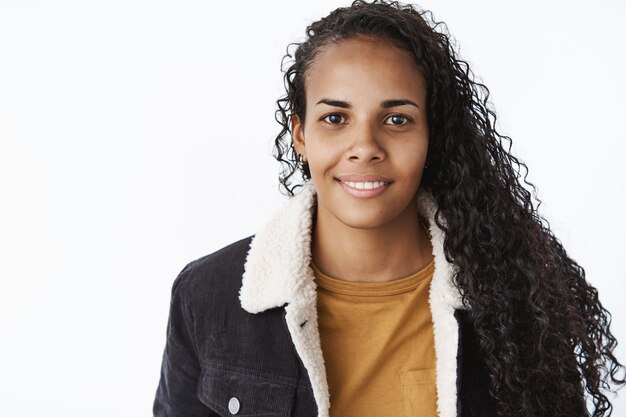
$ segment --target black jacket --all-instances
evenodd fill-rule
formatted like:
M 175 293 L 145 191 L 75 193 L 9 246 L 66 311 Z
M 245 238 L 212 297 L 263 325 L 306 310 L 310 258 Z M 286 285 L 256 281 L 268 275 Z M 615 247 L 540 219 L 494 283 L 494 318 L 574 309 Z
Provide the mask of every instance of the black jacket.
M 311 227 L 316 195 L 313 185 L 306 182 L 304 188 L 284 205 L 257 234 L 242 239 L 186 265 L 173 283 L 166 341 L 153 410 L 155 417 L 269 416 L 329 417 L 330 401 L 317 324 L 316 287 L 310 263 Z M 431 195 L 421 190 L 418 195 L 418 206 L 421 214 L 428 220 L 435 265 L 429 296 L 429 303 L 433 320 L 436 361 L 437 408 L 439 417 L 496 417 L 494 403 L 488 391 L 488 377 L 467 312 L 456 289 L 450 282 L 454 266 L 446 261 L 443 251 L 443 231 L 432 221 L 436 207 Z

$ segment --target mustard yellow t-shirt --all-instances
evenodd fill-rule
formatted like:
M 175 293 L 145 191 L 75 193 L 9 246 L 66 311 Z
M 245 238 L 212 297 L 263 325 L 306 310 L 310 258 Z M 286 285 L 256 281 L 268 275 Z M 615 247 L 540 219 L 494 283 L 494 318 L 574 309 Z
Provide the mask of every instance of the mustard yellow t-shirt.
M 434 259 L 427 266 L 411 275 L 400 279 L 384 282 L 355 282 L 338 279 L 324 274 L 311 262 L 317 286 L 318 298 L 318 321 L 323 355 L 325 362 L 330 395 L 330 417 L 379 417 L 383 416 L 406 417 L 436 417 L 436 394 L 434 337 L 428 298 L 429 289 L 434 270 Z

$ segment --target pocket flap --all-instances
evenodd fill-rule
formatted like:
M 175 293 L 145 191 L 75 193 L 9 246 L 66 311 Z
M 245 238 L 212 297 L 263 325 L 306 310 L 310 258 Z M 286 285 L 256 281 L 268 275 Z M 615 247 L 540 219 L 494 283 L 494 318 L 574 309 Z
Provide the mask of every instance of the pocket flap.
M 198 389 L 198 398 L 221 415 L 226 416 L 234 415 L 243 417 L 250 416 L 290 416 L 294 397 L 297 386 L 295 379 L 266 373 L 259 371 L 222 364 L 203 366 L 201 379 Z

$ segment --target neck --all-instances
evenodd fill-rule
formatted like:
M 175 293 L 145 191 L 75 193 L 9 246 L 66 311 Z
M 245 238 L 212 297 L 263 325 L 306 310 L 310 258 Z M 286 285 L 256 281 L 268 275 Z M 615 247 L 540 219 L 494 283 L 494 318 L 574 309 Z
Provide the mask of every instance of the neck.
M 356 228 L 348 226 L 328 212 L 317 208 L 314 218 L 312 242 L 312 258 L 317 268 L 326 275 L 348 281 L 371 282 L 385 282 L 406 277 L 424 268 L 433 260 L 432 249 L 429 234 L 418 220 L 417 205 L 412 202 L 404 212 L 391 222 L 374 228 Z

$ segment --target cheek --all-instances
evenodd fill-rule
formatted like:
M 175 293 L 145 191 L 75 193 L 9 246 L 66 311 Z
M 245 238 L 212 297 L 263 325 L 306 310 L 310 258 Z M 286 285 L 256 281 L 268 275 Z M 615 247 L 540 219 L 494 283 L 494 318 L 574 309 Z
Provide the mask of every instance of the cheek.
M 330 165 L 337 163 L 341 158 L 342 151 L 338 147 L 333 145 L 330 141 L 316 140 L 315 142 L 311 141 L 307 147 L 307 153 L 309 162 L 313 167 L 313 169 L 324 169 Z
M 404 149 L 403 151 L 396 154 L 396 161 L 397 165 L 402 167 L 403 171 L 410 173 L 411 176 L 422 172 L 426 160 L 427 148 L 426 146 L 421 146 L 410 149 Z

